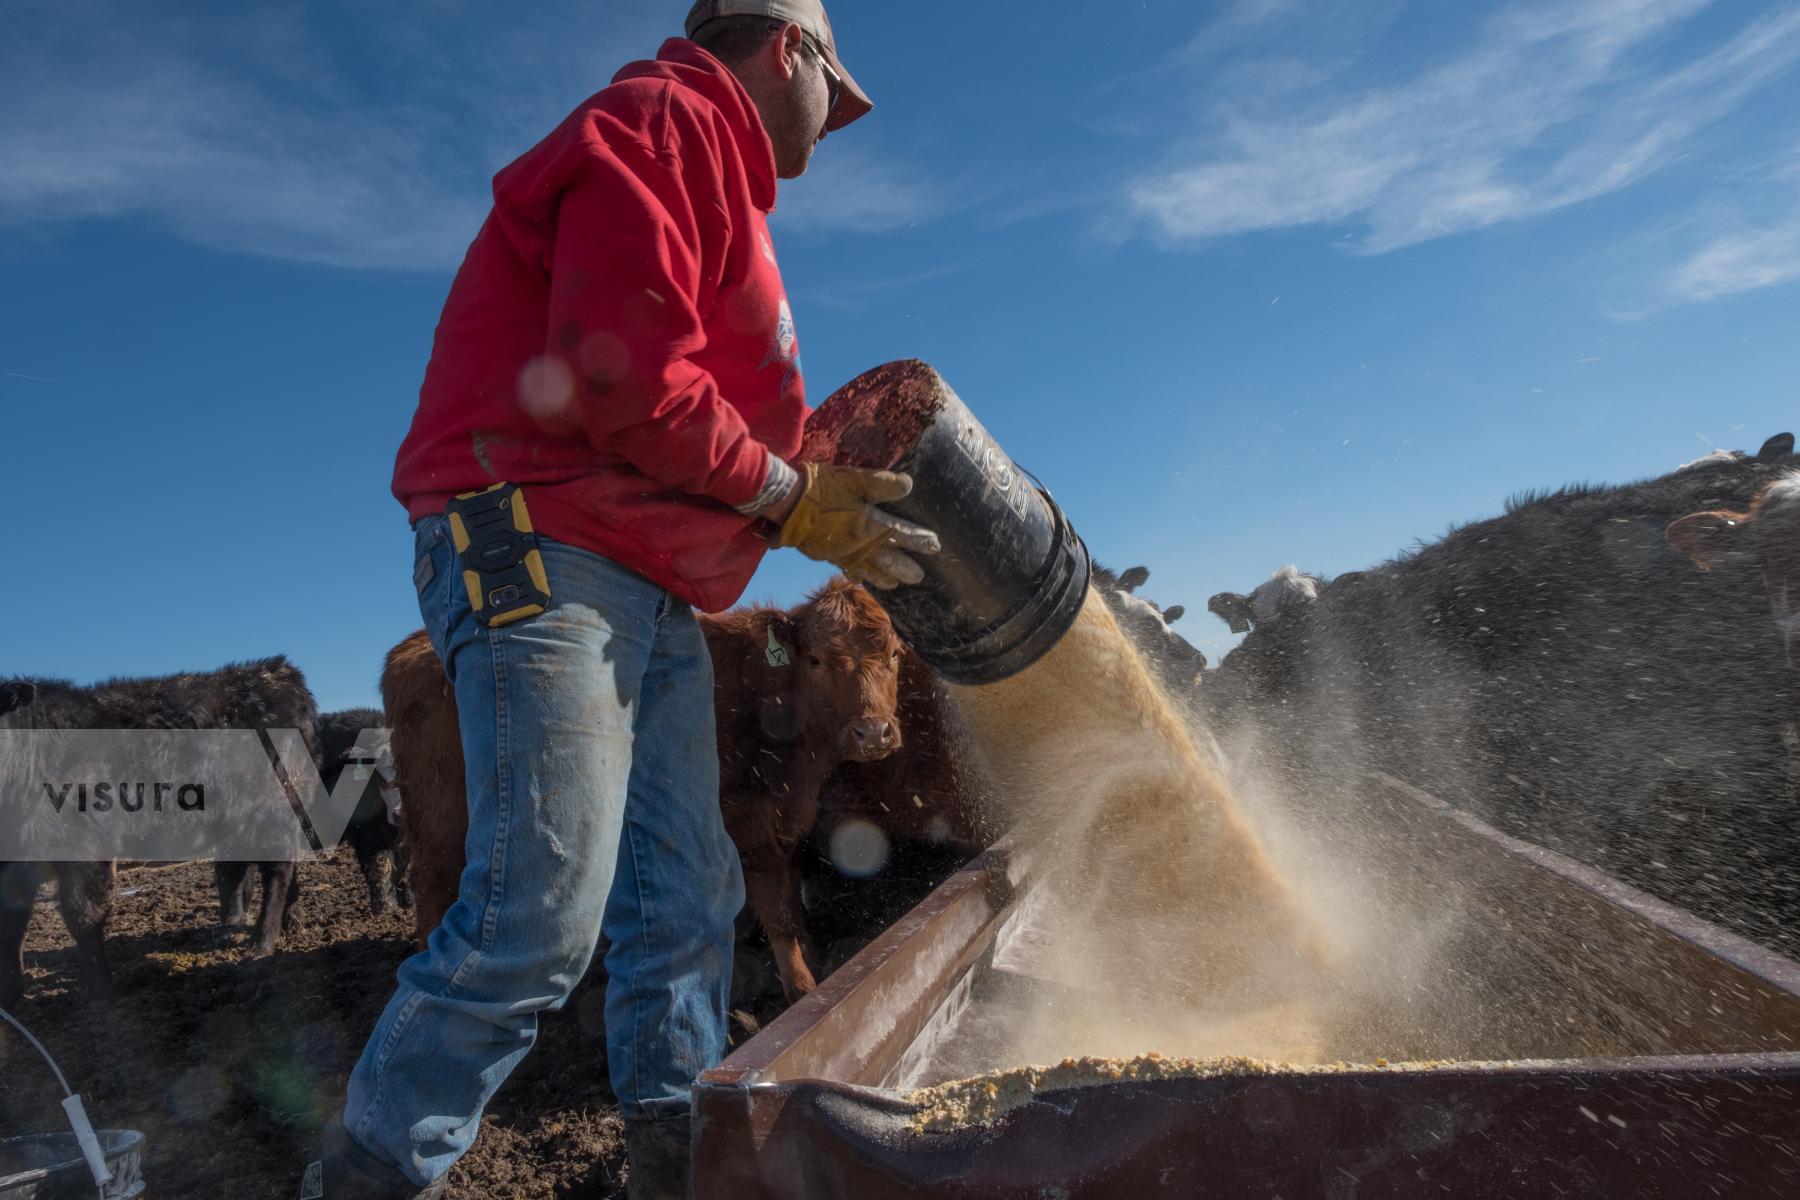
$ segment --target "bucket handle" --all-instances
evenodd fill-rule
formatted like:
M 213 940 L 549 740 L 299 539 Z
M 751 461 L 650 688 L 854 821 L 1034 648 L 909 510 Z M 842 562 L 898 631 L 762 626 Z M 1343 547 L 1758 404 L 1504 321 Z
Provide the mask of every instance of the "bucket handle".
M 74 1093 L 54 1059 L 38 1039 L 15 1016 L 0 1007 L 0 1017 L 16 1029 L 46 1062 L 65 1093 L 62 1104 L 86 1164 L 103 1200 L 105 1185 L 112 1181 L 113 1176 L 105 1161 L 104 1155 L 78 1094 Z

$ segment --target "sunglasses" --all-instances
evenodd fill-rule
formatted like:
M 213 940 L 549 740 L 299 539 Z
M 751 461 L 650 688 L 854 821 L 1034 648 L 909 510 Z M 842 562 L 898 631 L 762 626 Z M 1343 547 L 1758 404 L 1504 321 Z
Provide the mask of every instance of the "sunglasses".
M 835 110 L 844 89 L 843 80 L 832 67 L 824 51 L 809 35 L 803 38 L 803 42 L 819 62 L 828 87 L 828 113 Z

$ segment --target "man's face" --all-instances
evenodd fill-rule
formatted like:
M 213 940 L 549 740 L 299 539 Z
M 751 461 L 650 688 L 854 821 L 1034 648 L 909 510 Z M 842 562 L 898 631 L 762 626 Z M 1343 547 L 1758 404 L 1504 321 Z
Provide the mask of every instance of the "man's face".
M 825 135 L 824 128 L 830 109 L 831 84 L 826 73 L 828 68 L 817 51 L 802 40 L 791 48 L 793 71 L 786 90 L 787 103 L 777 128 L 770 131 L 779 178 L 787 179 L 799 178 L 807 170 L 813 150 Z

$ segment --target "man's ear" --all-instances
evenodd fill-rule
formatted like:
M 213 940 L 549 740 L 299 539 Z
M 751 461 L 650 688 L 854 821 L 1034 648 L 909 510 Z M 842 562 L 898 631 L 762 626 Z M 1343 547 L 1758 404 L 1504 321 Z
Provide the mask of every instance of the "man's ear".
M 1675 520 L 1666 528 L 1665 535 L 1671 546 L 1694 561 L 1703 571 L 1715 567 L 1729 551 L 1734 538 L 1743 527 L 1743 515 L 1725 511 L 1705 511 L 1686 515 Z
M 805 49 L 803 32 L 798 24 L 788 23 L 779 35 L 770 41 L 769 48 L 774 56 L 773 68 L 784 83 L 790 81 L 799 71 Z
M 789 741 L 798 735 L 801 719 L 796 707 L 795 684 L 799 669 L 798 627 L 791 617 L 779 611 L 768 611 L 758 623 L 756 641 L 751 651 L 753 658 L 747 677 L 757 681 L 759 726 L 764 735 L 779 741 Z

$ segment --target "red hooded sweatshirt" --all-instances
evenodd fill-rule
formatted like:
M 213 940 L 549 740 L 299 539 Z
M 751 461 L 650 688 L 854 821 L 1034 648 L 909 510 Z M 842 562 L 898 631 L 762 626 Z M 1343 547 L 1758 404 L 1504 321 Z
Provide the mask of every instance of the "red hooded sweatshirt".
M 719 61 L 687 39 L 670 39 L 654 61 L 633 63 L 494 180 L 494 205 L 455 279 L 440 320 L 413 424 L 398 456 L 392 490 L 414 519 L 443 511 L 448 498 L 504 480 L 521 485 L 539 531 L 614 560 L 706 611 L 722 610 L 740 598 L 767 545 L 733 506 L 750 502 L 764 485 L 770 453 L 789 459 L 798 451 L 807 414 L 797 338 L 767 226 L 778 182 L 772 147 L 750 96 Z

